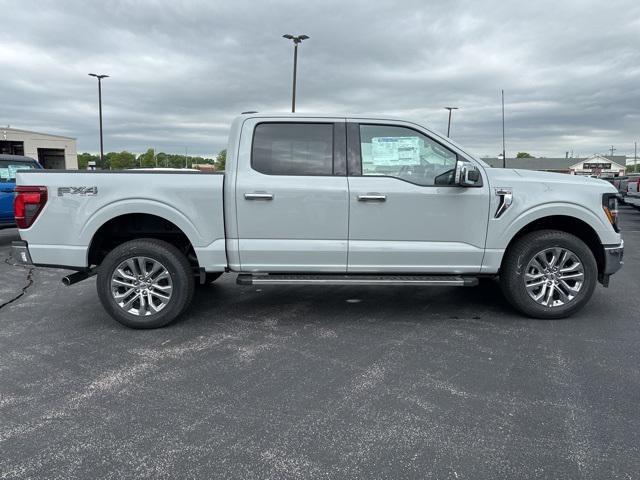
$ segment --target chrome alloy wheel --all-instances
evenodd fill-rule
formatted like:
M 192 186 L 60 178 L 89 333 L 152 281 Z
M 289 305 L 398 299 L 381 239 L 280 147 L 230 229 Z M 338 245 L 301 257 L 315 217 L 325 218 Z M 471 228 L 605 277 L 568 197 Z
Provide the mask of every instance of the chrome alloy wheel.
M 171 276 L 165 266 L 156 260 L 146 257 L 132 257 L 120 263 L 114 271 L 111 277 L 111 294 L 117 305 L 126 312 L 139 316 L 146 316 L 155 314 L 167 306 L 171 298 L 173 288 Z
M 525 287 L 530 297 L 539 304 L 548 307 L 557 307 L 562 306 L 572 301 L 580 291 L 584 283 L 585 274 L 583 265 L 577 255 L 571 251 L 560 247 L 556 247 L 543 250 L 534 255 L 527 265 L 524 276 Z

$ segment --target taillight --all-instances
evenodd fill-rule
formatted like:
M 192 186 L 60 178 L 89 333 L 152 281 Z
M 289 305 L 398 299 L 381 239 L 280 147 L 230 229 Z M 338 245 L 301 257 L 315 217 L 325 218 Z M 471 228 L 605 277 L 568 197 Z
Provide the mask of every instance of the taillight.
M 16 223 L 19 229 L 24 229 L 29 228 L 34 222 L 39 214 L 45 206 L 48 197 L 47 188 L 43 186 L 17 186 L 15 189 L 16 194 L 14 202 L 14 214 Z
M 616 232 L 620 231 L 618 224 L 618 205 L 617 194 L 609 193 L 603 195 L 603 208 L 608 219 Z

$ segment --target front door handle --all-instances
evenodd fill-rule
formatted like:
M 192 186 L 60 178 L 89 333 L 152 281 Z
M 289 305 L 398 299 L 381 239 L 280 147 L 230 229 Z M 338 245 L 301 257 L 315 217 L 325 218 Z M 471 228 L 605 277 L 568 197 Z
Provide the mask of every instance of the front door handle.
M 265 193 L 245 193 L 244 196 L 246 200 L 273 200 L 273 194 Z
M 359 195 L 358 197 L 358 201 L 375 201 L 382 202 L 386 201 L 386 195 L 378 194 L 367 194 L 365 195 Z
M 16 191 L 13 189 L 0 189 L 0 192 L 5 193 L 13 193 Z

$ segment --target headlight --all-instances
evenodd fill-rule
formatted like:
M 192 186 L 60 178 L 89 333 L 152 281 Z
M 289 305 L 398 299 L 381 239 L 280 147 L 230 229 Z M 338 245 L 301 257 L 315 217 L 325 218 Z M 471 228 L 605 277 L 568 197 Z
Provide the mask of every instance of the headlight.
M 603 208 L 608 219 L 616 232 L 620 231 L 618 224 L 618 201 L 617 194 L 613 193 L 607 193 L 603 195 L 602 200 Z

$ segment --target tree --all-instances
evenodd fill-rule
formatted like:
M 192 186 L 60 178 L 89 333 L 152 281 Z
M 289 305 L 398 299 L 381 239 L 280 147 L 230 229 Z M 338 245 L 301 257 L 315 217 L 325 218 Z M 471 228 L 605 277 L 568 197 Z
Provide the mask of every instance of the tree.
M 128 169 L 137 167 L 137 164 L 135 155 L 131 153 L 126 151 L 118 152 L 110 152 L 105 155 L 109 162 L 110 168 L 115 170 Z
M 526 152 L 518 152 L 516 158 L 536 158 L 530 154 Z
M 94 164 L 98 167 L 100 163 L 99 160 L 99 156 L 88 153 L 84 152 L 86 153 L 82 153 L 77 156 L 78 162 L 78 168 L 81 170 L 86 170 L 87 168 L 88 162 L 92 161 L 97 163 Z
M 155 157 L 155 153 L 153 149 L 149 148 L 145 153 L 139 155 L 137 161 L 141 168 L 151 168 L 156 166 Z
M 215 164 L 218 171 L 223 171 L 225 170 L 227 149 L 223 149 L 223 150 L 219 152 L 216 158 Z
M 226 157 L 226 150 L 221 151 L 215 159 L 197 156 L 188 156 L 173 154 L 168 154 L 164 152 L 157 152 L 152 148 L 148 148 L 145 152 L 140 154 L 136 158 L 136 155 L 127 151 L 117 152 L 109 152 L 105 154 L 104 161 L 101 161 L 98 155 L 94 155 L 90 153 L 82 153 L 78 154 L 78 163 L 79 169 L 86 169 L 89 161 L 95 161 L 98 169 L 108 170 L 112 169 L 147 168 L 161 167 L 180 168 L 185 168 L 185 159 L 188 167 L 194 164 L 210 164 L 219 165 L 221 160 L 223 170 Z

